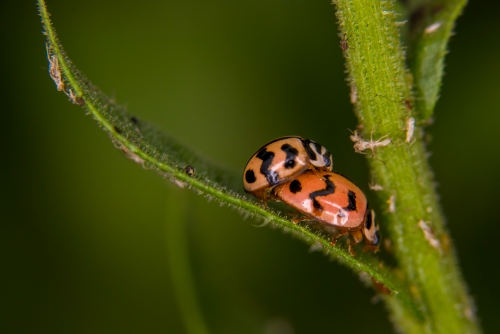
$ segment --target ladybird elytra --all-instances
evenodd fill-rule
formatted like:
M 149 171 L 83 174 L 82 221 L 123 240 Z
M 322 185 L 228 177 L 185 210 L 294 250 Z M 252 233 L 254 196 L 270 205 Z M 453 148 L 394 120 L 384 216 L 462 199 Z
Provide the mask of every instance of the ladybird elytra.
M 336 173 L 328 171 L 315 172 L 308 169 L 288 182 L 278 185 L 272 191 L 273 196 L 304 214 L 306 219 L 313 220 L 336 227 L 341 233 L 332 237 L 332 245 L 337 238 L 350 233 L 356 244 L 364 238 L 366 244 L 376 252 L 380 239 L 378 232 L 378 227 L 374 219 L 374 213 L 369 209 L 366 197 L 362 191 L 353 183 L 346 178 Z
M 313 141 L 296 136 L 289 136 L 276 139 L 268 143 L 259 149 L 249 160 L 244 170 L 243 180 L 245 192 L 252 194 L 258 198 L 266 200 L 269 192 L 273 187 L 286 182 L 308 169 L 313 168 L 322 171 L 332 171 L 332 160 L 330 152 L 323 146 Z

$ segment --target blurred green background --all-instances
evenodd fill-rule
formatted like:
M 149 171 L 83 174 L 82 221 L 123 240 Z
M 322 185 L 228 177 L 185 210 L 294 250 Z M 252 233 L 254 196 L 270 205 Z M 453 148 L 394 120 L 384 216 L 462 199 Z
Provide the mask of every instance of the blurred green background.
M 2 146 L 0 194 L 0 331 L 6 333 L 185 333 L 168 272 L 166 234 L 167 181 L 125 159 L 95 122 L 56 89 L 47 72 L 45 46 L 35 2 L 9 0 L 0 2 Z M 369 181 L 365 157 L 354 153 L 347 129 L 357 126 L 349 100 L 333 5 L 327 0 L 191 1 L 48 0 L 48 7 L 60 39 L 73 62 L 96 84 L 133 113 L 156 124 L 205 155 L 241 171 L 251 154 L 268 140 L 291 133 L 316 140 L 332 150 L 336 169 L 354 179 L 365 191 Z M 364 287 L 355 274 L 318 253 L 311 253 L 305 244 L 277 230 L 256 227 L 259 223 L 190 192 L 188 232 L 192 264 L 201 308 L 212 333 L 385 333 L 393 331 L 382 304 L 371 302 L 374 292 Z M 486 332 L 499 332 L 500 269 L 498 263 L 500 163 L 499 145 L 500 111 L 500 44 L 494 40 L 500 33 L 497 15 L 500 4 L 472 1 L 459 21 L 450 46 L 443 89 L 432 128 L 431 160 L 451 234 L 455 242 L 464 274 Z

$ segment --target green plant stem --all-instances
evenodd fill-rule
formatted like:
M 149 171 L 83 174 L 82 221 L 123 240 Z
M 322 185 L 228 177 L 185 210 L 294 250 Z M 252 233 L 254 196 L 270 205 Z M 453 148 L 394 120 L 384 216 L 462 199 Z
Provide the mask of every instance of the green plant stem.
M 168 189 L 168 196 L 166 208 L 166 239 L 169 269 L 174 291 L 184 325 L 188 334 L 210 334 L 203 318 L 201 310 L 196 297 L 194 278 L 192 274 L 189 258 L 189 250 L 186 230 L 188 203 L 188 194 L 184 191 L 175 188 L 171 186 Z
M 388 303 L 396 326 L 407 332 L 418 333 L 479 333 L 480 329 L 474 318 L 474 312 L 456 261 L 456 256 L 445 228 L 426 155 L 421 128 L 416 127 L 413 138 L 406 143 L 407 123 L 414 112 L 406 101 L 412 101 L 410 85 L 399 40 L 396 18 L 391 1 L 366 0 L 336 0 L 337 16 L 341 33 L 348 42 L 349 48 L 345 51 L 351 86 L 357 96 L 355 107 L 359 122 L 363 127 L 366 140 L 377 140 L 385 136 L 393 142 L 385 147 L 380 147 L 367 154 L 374 181 L 384 188 L 378 194 L 382 203 L 389 203 L 381 223 L 386 226 L 399 265 L 424 317 L 424 322 L 420 324 L 412 319 L 411 315 L 392 303 Z M 426 234 L 422 226 L 428 226 Z

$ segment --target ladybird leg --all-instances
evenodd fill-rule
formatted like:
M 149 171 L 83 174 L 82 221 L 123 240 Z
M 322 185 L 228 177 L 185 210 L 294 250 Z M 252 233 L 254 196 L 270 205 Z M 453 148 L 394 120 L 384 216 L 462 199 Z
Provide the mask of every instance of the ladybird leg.
M 349 253 L 352 257 L 356 257 L 356 253 L 353 248 L 351 244 L 349 242 L 348 247 L 348 251 Z
M 273 197 L 267 190 L 261 190 L 261 191 L 253 193 L 254 196 L 261 200 L 263 205 L 264 209 L 267 209 L 268 208 L 267 203 L 270 198 L 274 198 Z
M 359 230 L 357 231 L 351 231 L 350 233 L 352 237 L 354 240 L 354 245 L 357 244 L 363 240 L 363 236 L 361 231 Z
M 342 231 L 334 235 L 332 235 L 331 245 L 334 246 L 335 246 L 338 239 L 345 236 L 349 234 L 349 231 Z
M 301 216 L 303 217 L 296 217 L 291 219 L 291 220 L 294 224 L 298 224 L 299 222 L 311 220 L 312 219 L 306 216 Z
M 374 246 L 370 244 L 366 244 L 363 249 L 364 252 L 369 251 L 374 252 L 372 253 L 376 253 L 380 251 L 379 246 Z
M 348 250 L 351 256 L 355 257 L 356 255 L 356 254 L 352 246 L 357 244 L 363 240 L 363 236 L 360 230 L 356 231 L 351 231 L 350 234 L 352 236 L 353 240 L 349 239 L 348 244 Z

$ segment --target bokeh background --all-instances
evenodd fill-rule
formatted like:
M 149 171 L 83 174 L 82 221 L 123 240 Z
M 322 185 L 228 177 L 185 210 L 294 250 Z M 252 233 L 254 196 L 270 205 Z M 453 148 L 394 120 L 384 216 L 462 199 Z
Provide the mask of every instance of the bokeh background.
M 0 4 L 1 141 L 0 214 L 0 331 L 8 333 L 185 333 L 168 270 L 166 239 L 167 180 L 126 160 L 96 123 L 55 88 L 47 72 L 45 48 L 35 1 L 4 0 Z M 365 157 L 354 153 L 347 129 L 357 126 L 349 100 L 333 5 L 327 0 L 192 1 L 48 0 L 48 8 L 63 45 L 75 64 L 97 85 L 139 117 L 151 121 L 205 155 L 233 169 L 242 170 L 250 155 L 265 142 L 279 136 L 294 134 L 314 139 L 333 151 L 336 169 L 358 182 L 367 191 L 369 182 Z M 212 333 L 385 333 L 393 331 L 382 304 L 373 302 L 374 291 L 364 287 L 355 274 L 318 253 L 309 253 L 307 245 L 278 230 L 255 227 L 260 224 L 191 192 L 188 228 L 189 249 L 200 306 Z M 500 267 L 498 242 L 500 233 L 498 207 L 500 183 L 500 44 L 494 41 L 500 33 L 497 15 L 500 4 L 471 1 L 458 25 L 450 46 L 441 99 L 437 104 L 435 124 L 428 129 L 432 164 L 450 231 L 457 248 L 462 268 L 486 332 L 499 332 Z

